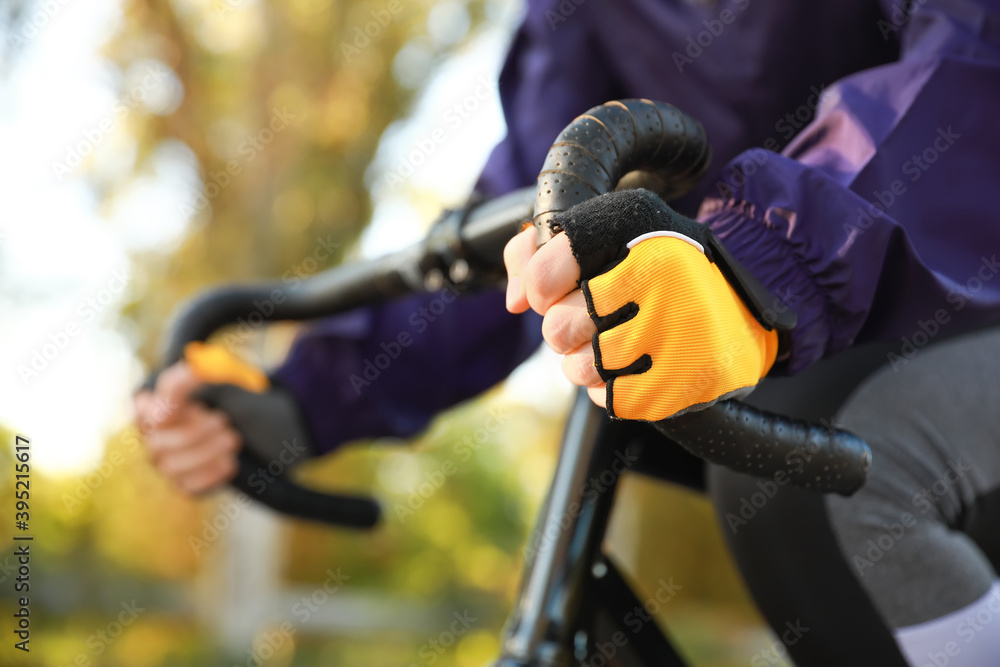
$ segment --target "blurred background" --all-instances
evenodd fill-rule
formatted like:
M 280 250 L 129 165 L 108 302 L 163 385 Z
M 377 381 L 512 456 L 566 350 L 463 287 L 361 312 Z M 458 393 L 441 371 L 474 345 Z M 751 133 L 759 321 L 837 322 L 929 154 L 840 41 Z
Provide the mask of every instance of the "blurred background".
M 263 277 L 307 277 L 336 263 L 380 255 L 418 240 L 443 207 L 461 204 L 504 127 L 494 81 L 523 8 L 518 0 L 161 0 L 3 0 L 0 9 L 0 345 L 4 352 L 0 388 L 0 541 L 1 664 L 150 667 L 164 665 L 478 666 L 489 663 L 517 588 L 524 545 L 549 481 L 571 392 L 553 356 L 540 352 L 500 387 L 443 415 L 415 442 L 360 442 L 303 467 L 312 485 L 375 494 L 388 510 L 382 527 L 365 535 L 284 519 L 226 490 L 196 501 L 177 493 L 151 469 L 131 419 L 130 394 L 153 365 L 169 315 L 180 301 L 211 284 Z M 763 629 L 724 550 L 705 499 L 631 476 L 623 484 L 609 543 L 643 599 L 665 578 L 683 587 L 657 618 L 695 665 L 783 665 L 781 645 Z M 8 623 L 15 608 L 13 451 L 15 433 L 32 439 L 31 654 L 14 651 Z M 295 335 L 294 327 L 275 326 L 246 342 L 243 353 L 263 363 L 277 363 Z M 456 445 L 499 409 L 508 417 L 472 458 L 456 457 Z M 420 484 L 450 461 L 457 471 L 427 499 L 415 495 Z M 476 108 L 456 122 L 448 109 L 471 98 Z M 462 634 L 447 640 L 455 613 L 466 620 Z M 437 129 L 445 133 L 432 152 L 421 148 Z M 324 262 L 316 259 L 317 244 L 334 251 Z

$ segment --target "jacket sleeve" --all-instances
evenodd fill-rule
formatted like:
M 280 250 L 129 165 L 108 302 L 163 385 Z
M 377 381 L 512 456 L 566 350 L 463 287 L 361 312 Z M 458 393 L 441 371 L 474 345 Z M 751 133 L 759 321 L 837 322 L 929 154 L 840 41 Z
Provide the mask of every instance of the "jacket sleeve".
M 411 297 L 380 308 L 359 309 L 347 315 L 322 321 L 299 338 L 282 367 L 275 372 L 275 380 L 291 391 L 298 400 L 318 451 L 327 453 L 341 443 L 365 437 L 391 436 L 406 437 L 423 429 L 438 411 L 478 394 L 502 379 L 541 343 L 539 320 L 511 315 L 505 311 L 503 294 L 496 291 L 466 297 L 446 289 L 429 297 Z
M 877 339 L 898 341 L 902 363 L 944 330 L 954 331 L 987 323 L 1000 315 L 1000 263 L 1000 206 L 994 193 L 1000 178 L 1000 139 L 994 113 L 1000 106 L 1000 16 L 983 3 L 928 0 L 914 5 L 909 15 L 890 7 L 876 29 L 901 35 L 903 49 L 900 61 L 846 77 L 824 90 L 814 121 L 780 154 L 759 148 L 745 152 L 730 163 L 699 216 L 741 261 L 778 295 L 777 308 L 791 307 L 800 317 L 780 372 L 794 373 L 853 344 Z M 797 110 L 789 109 L 789 129 Z
M 481 392 L 502 380 L 542 343 L 540 318 L 532 313 L 514 317 L 505 310 L 503 294 L 494 289 L 488 293 L 453 297 L 451 293 L 414 297 L 376 308 L 368 308 L 321 322 L 302 335 L 273 377 L 297 397 L 318 450 L 326 453 L 346 441 L 367 437 L 412 435 L 424 428 L 436 413 Z M 587 43 L 590 38 L 585 30 L 552 30 L 553 8 L 559 3 L 531 2 L 509 52 L 500 79 L 500 92 L 508 127 L 507 137 L 493 150 L 476 189 L 490 197 L 533 183 L 550 143 L 579 110 L 601 103 L 612 94 L 607 66 Z M 580 13 L 598 11 L 596 7 L 580 6 Z M 403 347 L 399 338 L 412 341 Z

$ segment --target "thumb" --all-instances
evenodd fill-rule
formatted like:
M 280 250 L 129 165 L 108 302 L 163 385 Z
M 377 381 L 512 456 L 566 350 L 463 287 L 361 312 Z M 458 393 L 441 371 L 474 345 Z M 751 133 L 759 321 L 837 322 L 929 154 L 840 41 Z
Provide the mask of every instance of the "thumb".
M 507 310 L 513 313 L 520 313 L 526 311 L 529 306 L 525 284 L 522 277 L 525 268 L 537 249 L 536 234 L 534 226 L 528 226 L 508 242 L 504 250 L 504 260 L 508 275 L 508 281 L 506 297 L 506 304 Z
M 189 365 L 182 361 L 171 366 L 160 373 L 157 379 L 154 397 L 155 404 L 153 418 L 161 424 L 167 424 L 175 419 L 181 407 L 188 402 L 193 392 L 201 386 L 202 382 L 197 378 Z

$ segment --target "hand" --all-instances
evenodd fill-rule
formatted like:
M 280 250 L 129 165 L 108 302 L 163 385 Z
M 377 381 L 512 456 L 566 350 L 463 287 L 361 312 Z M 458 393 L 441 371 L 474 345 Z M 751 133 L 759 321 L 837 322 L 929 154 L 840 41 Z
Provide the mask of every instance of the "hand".
M 575 385 L 587 388 L 591 400 L 600 407 L 606 407 L 606 384 L 597 373 L 592 338 L 598 331 L 588 312 L 583 292 L 576 286 L 580 278 L 580 268 L 571 250 L 568 237 L 561 233 L 536 251 L 536 231 L 530 227 L 513 238 L 505 247 L 504 258 L 508 273 L 507 308 L 511 313 L 521 313 L 530 308 L 543 316 L 542 336 L 550 348 L 563 356 L 562 369 L 565 376 Z
M 656 196 L 644 190 L 627 190 L 596 197 L 559 214 L 555 220 L 564 231 L 536 250 L 533 229 L 524 231 L 507 244 L 504 255 L 509 274 L 507 308 L 516 314 L 530 307 L 543 316 L 543 337 L 556 352 L 564 355 L 563 372 L 572 383 L 587 387 L 590 398 L 616 418 L 656 421 L 709 406 L 722 399 L 747 395 L 770 369 L 777 355 L 778 336 L 760 303 L 771 295 L 712 236 L 710 229 L 671 210 Z M 726 275 L 735 276 L 741 292 L 736 291 Z
M 202 494 L 231 480 L 237 469 L 237 453 L 243 441 L 224 412 L 208 408 L 192 399 L 191 395 L 203 385 L 188 364 L 182 361 L 166 369 L 158 376 L 154 391 L 140 391 L 134 398 L 136 421 L 144 436 L 152 461 L 159 471 L 181 489 L 190 494 Z

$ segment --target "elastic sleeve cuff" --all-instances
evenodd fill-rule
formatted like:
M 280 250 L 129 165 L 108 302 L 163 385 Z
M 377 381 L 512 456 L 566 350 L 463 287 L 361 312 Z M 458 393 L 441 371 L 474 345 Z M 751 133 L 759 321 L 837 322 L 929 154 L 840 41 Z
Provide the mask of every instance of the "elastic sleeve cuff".
M 709 227 L 726 248 L 778 297 L 774 309 L 791 308 L 798 315 L 798 324 L 788 337 L 788 348 L 779 350 L 779 355 L 769 375 L 789 375 L 798 373 L 826 355 L 832 332 L 828 316 L 826 297 L 809 269 L 797 255 L 794 247 L 758 207 L 743 201 L 711 199 L 704 204 L 697 218 Z

